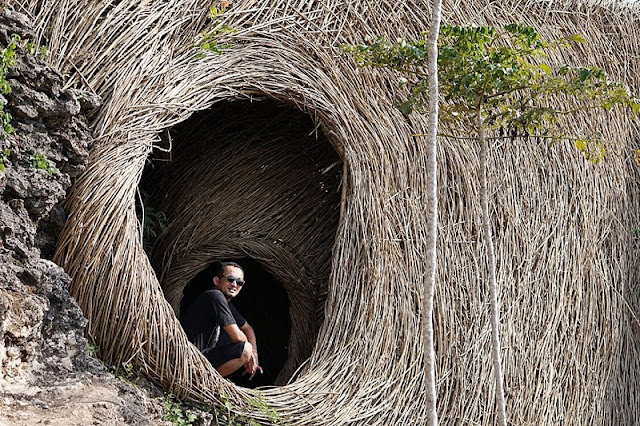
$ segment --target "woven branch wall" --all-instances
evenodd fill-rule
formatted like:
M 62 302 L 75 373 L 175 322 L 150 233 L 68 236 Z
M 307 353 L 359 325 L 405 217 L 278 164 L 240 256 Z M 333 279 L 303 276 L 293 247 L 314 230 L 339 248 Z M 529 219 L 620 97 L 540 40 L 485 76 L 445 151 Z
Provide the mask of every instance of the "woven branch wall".
M 28 0 L 17 5 L 30 13 L 52 52 L 51 62 L 68 76 L 69 85 L 100 93 L 105 103 L 93 118 L 96 140 L 87 171 L 75 185 L 69 200 L 70 217 L 58 247 L 57 259 L 74 279 L 71 289 L 90 321 L 89 330 L 108 362 L 132 361 L 154 380 L 184 398 L 218 400 L 222 396 L 238 401 L 238 410 L 252 411 L 240 402 L 252 393 L 221 379 L 185 337 L 142 248 L 135 210 L 136 189 L 146 160 L 160 133 L 219 101 L 257 95 L 281 102 L 308 114 L 344 163 L 339 221 L 334 240 L 322 322 L 312 352 L 290 384 L 263 391 L 263 398 L 297 425 L 374 424 L 424 424 L 424 409 L 420 320 L 426 223 L 424 158 L 421 139 L 411 135 L 425 130 L 419 116 L 408 122 L 391 106 L 400 97 L 393 75 L 378 70 L 356 70 L 351 61 L 338 55 L 336 45 L 382 34 L 394 36 L 414 35 L 429 26 L 429 2 L 256 1 L 240 0 L 232 4 L 224 20 L 239 31 L 228 38 L 233 47 L 222 56 L 195 57 L 192 45 L 206 26 L 207 0 L 120 1 L 104 0 Z M 614 113 L 575 120 L 570 131 L 586 125 L 604 132 L 613 144 L 606 166 L 590 167 L 568 146 L 547 147 L 527 142 L 497 144 L 490 159 L 493 225 L 497 247 L 508 414 L 513 424 L 635 424 L 640 422 L 638 379 L 640 373 L 638 251 L 633 232 L 638 226 L 638 176 L 629 156 L 638 145 L 638 130 L 626 117 Z M 442 140 L 439 151 L 441 216 L 435 321 L 437 350 L 438 408 L 443 424 L 494 424 L 494 406 L 484 250 L 480 241 L 477 149 L 473 144 Z M 579 32 L 588 40 L 581 50 L 555 61 L 597 63 L 639 92 L 638 10 L 618 3 L 508 1 L 445 2 L 444 22 L 497 24 L 515 21 L 536 25 L 547 38 Z M 168 297 L 173 304 L 176 290 L 171 287 L 172 264 L 162 274 Z M 297 234 L 282 228 L 280 238 L 286 242 Z M 259 256 L 278 258 L 282 253 L 268 249 Z

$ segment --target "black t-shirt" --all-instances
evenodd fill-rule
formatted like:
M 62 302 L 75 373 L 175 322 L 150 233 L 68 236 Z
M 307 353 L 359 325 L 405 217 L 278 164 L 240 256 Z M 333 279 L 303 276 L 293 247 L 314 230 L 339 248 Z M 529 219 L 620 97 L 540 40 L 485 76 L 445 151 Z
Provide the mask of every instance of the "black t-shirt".
M 240 328 L 247 322 L 233 305 L 227 301 L 225 296 L 220 290 L 212 289 L 204 292 L 197 297 L 184 314 L 181 323 L 189 339 L 201 352 L 205 353 L 213 348 L 232 343 L 231 339 L 222 327 L 236 323 Z

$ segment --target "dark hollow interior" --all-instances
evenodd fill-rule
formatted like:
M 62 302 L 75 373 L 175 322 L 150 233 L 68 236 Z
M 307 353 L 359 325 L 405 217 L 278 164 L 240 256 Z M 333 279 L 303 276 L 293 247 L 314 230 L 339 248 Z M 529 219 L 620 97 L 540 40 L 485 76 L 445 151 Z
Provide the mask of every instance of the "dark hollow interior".
M 252 237 L 263 250 L 265 239 L 278 247 L 273 254 L 261 252 L 259 259 L 253 258 L 246 249 L 223 248 L 215 258 L 207 259 L 207 264 L 217 260 L 234 260 L 244 268 L 247 285 L 232 302 L 255 329 L 263 375 L 258 375 L 250 382 L 238 373 L 229 378 L 240 386 L 253 387 L 284 383 L 311 352 L 322 319 L 332 248 L 338 224 L 342 165 L 338 155 L 308 114 L 282 103 L 264 99 L 257 102 L 238 101 L 217 103 L 209 110 L 200 112 L 161 135 L 166 151 L 156 149 L 141 178 L 141 200 L 145 207 L 145 248 L 166 295 L 197 294 L 207 285 L 198 271 L 188 270 L 180 273 L 186 282 L 176 285 L 165 265 L 168 253 L 183 252 L 180 233 L 196 222 L 200 236 L 205 225 L 217 237 L 198 243 L 193 256 L 200 256 L 210 247 L 219 248 L 218 238 L 250 244 Z M 227 175 L 233 173 L 233 181 L 207 180 L 221 170 Z M 237 215 L 221 217 L 211 215 L 212 209 L 233 210 Z M 292 341 L 292 322 L 307 324 Z M 283 248 L 293 257 L 285 262 L 277 253 Z M 188 262 L 188 253 L 172 263 Z M 238 205 L 226 204 L 228 199 L 243 201 Z M 202 205 L 194 209 L 193 200 L 201 200 Z M 290 305 L 301 296 L 304 304 Z M 276 379 L 286 363 L 280 378 Z M 295 291 L 294 297 L 287 291 Z

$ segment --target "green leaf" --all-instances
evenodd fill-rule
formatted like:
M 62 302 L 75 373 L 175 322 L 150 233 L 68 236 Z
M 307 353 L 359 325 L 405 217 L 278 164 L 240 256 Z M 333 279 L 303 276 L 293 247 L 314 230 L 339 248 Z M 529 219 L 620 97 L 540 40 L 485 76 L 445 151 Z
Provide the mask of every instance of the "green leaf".
M 544 73 L 548 75 L 551 74 L 551 70 L 549 66 L 545 64 L 540 64 L 539 67 Z
M 584 82 L 585 81 L 591 77 L 593 73 L 591 69 L 582 67 L 578 69 L 578 73 L 580 81 Z
M 587 143 L 585 140 L 581 139 L 578 139 L 574 141 L 574 144 L 577 149 L 582 152 L 586 151 L 587 147 Z
M 581 43 L 585 43 L 585 39 L 579 34 L 573 34 L 575 35 L 571 35 L 568 39 L 574 42 Z
M 398 107 L 401 112 L 406 116 L 409 116 L 413 111 L 413 103 L 410 101 L 406 101 L 404 102 L 399 104 Z

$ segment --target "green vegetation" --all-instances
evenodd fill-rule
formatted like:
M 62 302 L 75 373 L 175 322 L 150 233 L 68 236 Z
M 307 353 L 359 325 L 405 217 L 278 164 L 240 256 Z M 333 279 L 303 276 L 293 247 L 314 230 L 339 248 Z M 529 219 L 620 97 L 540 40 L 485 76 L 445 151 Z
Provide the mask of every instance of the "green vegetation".
M 88 346 L 88 354 L 92 357 L 97 357 L 100 347 L 92 343 L 89 343 Z
M 28 52 L 40 58 L 46 58 L 50 55 L 47 47 L 43 46 L 38 47 L 36 44 L 27 40 L 22 40 L 20 36 L 16 34 L 12 34 L 10 42 L 0 53 L 0 96 L 11 92 L 11 88 L 6 79 L 6 75 L 9 68 L 16 65 L 17 55 L 16 51 L 20 45 Z M 4 99 L 0 97 L 0 139 L 3 139 L 14 130 L 10 123 L 12 118 L 10 114 L 4 110 L 5 104 Z
M 140 374 L 130 362 L 127 362 L 120 365 L 115 365 L 111 366 L 111 370 L 114 375 L 128 381 L 133 383 L 136 379 L 140 377 Z
M 255 398 L 251 398 L 249 401 L 249 405 L 255 410 L 263 414 L 268 418 L 271 425 L 287 425 L 290 423 L 280 416 L 276 409 L 268 405 L 268 404 L 259 393 Z M 258 422 L 254 424 L 259 425 Z
M 245 416 L 239 415 L 233 412 L 233 404 L 228 400 L 224 400 L 223 405 L 220 409 L 214 411 L 215 418 L 218 423 L 227 425 L 232 426 L 257 426 L 260 424 L 255 421 L 251 419 L 246 418 Z
M 143 244 L 145 248 L 145 251 L 150 252 L 151 249 L 156 238 L 164 233 L 167 229 L 167 218 L 164 212 L 157 210 L 150 206 L 146 206 L 144 214 L 143 233 Z
M 638 100 L 631 97 L 628 88 L 622 84 L 611 82 L 603 69 L 595 66 L 575 66 L 563 65 L 553 69 L 551 65 L 544 63 L 547 49 L 562 49 L 585 41 L 576 35 L 552 42 L 541 40 L 538 32 L 532 27 L 510 23 L 502 31 L 490 26 L 462 26 L 442 25 L 438 44 L 438 73 L 440 93 L 444 99 L 440 106 L 440 120 L 446 132 L 439 135 L 459 139 L 478 139 L 481 129 L 490 132 L 487 139 L 512 139 L 517 137 L 534 138 L 552 143 L 559 140 L 571 140 L 590 162 L 596 163 L 604 159 L 606 144 L 601 134 L 572 135 L 562 132 L 561 119 L 571 119 L 578 113 L 600 109 L 609 110 L 618 105 L 629 108 L 636 115 L 640 110 Z M 390 68 L 406 74 L 397 83 L 410 86 L 410 94 L 398 106 L 404 114 L 425 112 L 428 81 L 424 64 L 427 58 L 425 33 L 422 39 L 414 41 L 399 40 L 395 43 L 381 37 L 369 45 L 343 46 L 343 50 L 352 54 L 358 65 Z M 568 104 L 566 109 L 560 109 L 552 102 L 559 97 Z
M 274 408 L 271 407 L 259 396 L 249 399 L 249 407 L 255 410 L 261 414 L 263 418 L 260 422 L 241 414 L 237 414 L 231 401 L 223 397 L 221 405 L 215 407 L 207 404 L 202 404 L 197 406 L 198 410 L 210 413 L 214 416 L 215 423 L 227 426 L 248 426 L 275 425 L 285 426 L 290 423 L 281 417 Z M 182 404 L 173 394 L 166 394 L 163 401 L 164 414 L 163 415 L 163 420 L 171 422 L 176 425 L 185 426 L 190 426 L 197 420 L 197 416 L 194 412 L 189 410 L 188 404 Z
M 0 154 L 0 172 L 4 172 L 6 168 L 6 163 L 9 159 L 10 151 L 9 149 L 4 149 Z
M 46 46 L 39 46 L 35 43 L 34 42 L 26 41 L 25 44 L 25 50 L 29 53 L 41 59 L 45 59 L 49 57 L 50 56 L 50 52 Z
M 201 51 L 196 56 L 199 58 L 206 56 L 206 52 L 210 52 L 215 54 L 220 55 L 227 49 L 231 47 L 229 43 L 221 44 L 216 40 L 220 35 L 227 33 L 233 33 L 237 30 L 225 24 L 216 23 L 225 9 L 212 6 L 209 11 L 209 17 L 212 21 L 212 28 L 209 30 L 202 33 L 196 44 L 197 48 Z
M 154 244 L 157 238 L 164 234 L 168 228 L 168 220 L 165 213 L 156 209 L 150 205 L 149 195 L 141 189 L 139 189 L 140 195 L 138 202 L 136 204 L 136 213 L 138 220 L 142 224 L 143 240 L 143 247 L 148 256 L 150 256 Z
M 170 393 L 165 395 L 163 402 L 163 420 L 170 422 L 177 426 L 191 426 L 197 418 L 195 414 L 184 409 L 182 404 Z
M 45 156 L 37 152 L 33 152 L 31 159 L 31 166 L 36 169 L 44 170 L 49 174 L 53 174 L 59 171 L 47 160 Z
M 7 47 L 0 52 L 0 96 L 9 93 L 11 89 L 6 79 L 6 75 L 9 68 L 15 65 L 16 61 L 16 49 L 20 40 L 20 36 L 13 34 L 11 40 Z M 8 112 L 4 111 L 5 104 L 4 99 L 0 97 L 0 139 L 3 139 L 14 130 L 10 123 L 11 121 L 11 116 Z

